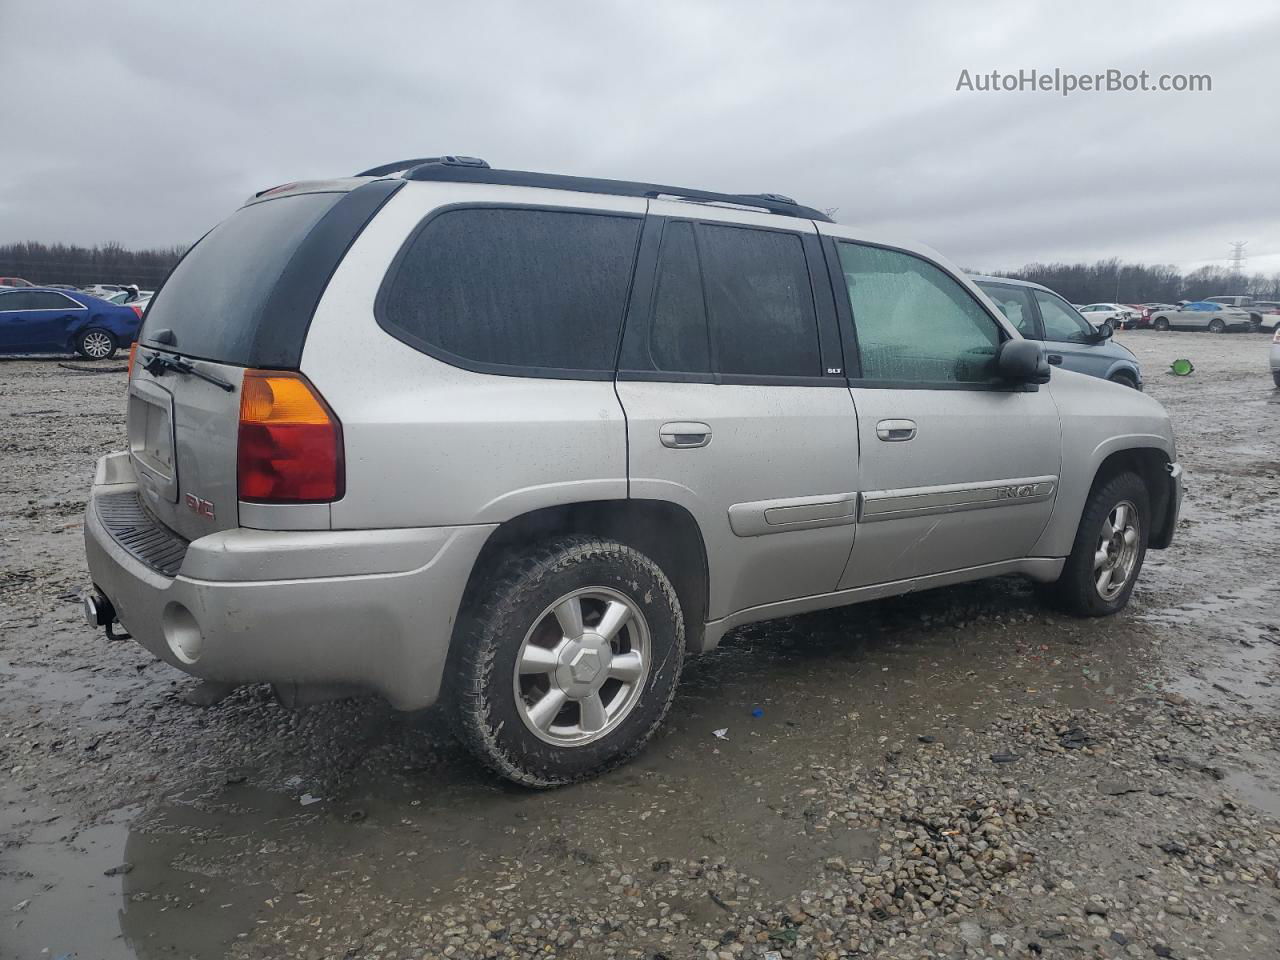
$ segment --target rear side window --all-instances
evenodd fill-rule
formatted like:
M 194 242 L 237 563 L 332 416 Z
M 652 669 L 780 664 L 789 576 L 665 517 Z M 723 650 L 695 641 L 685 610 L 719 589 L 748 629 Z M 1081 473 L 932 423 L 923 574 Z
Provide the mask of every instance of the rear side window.
M 446 211 L 430 219 L 403 250 L 380 299 L 379 320 L 388 331 L 411 346 L 463 366 L 550 372 L 612 374 L 642 218 L 559 210 L 466 208 Z
M 151 304 L 141 339 L 146 343 L 160 329 L 173 331 L 172 347 L 185 355 L 239 365 L 254 365 L 254 342 L 260 335 L 260 328 L 280 319 L 267 315 L 266 302 L 298 247 L 323 216 L 344 196 L 339 193 L 311 193 L 288 196 L 248 205 L 214 228 L 178 263 Z
M 648 351 L 653 370 L 692 373 L 706 373 L 710 371 L 709 347 L 703 293 L 692 223 L 671 221 L 664 230 L 655 284 L 652 320 L 649 330 Z
M 814 302 L 801 238 L 794 234 L 728 226 L 701 224 L 698 231 L 707 307 L 717 371 L 722 374 L 815 377 L 822 375 Z
M 28 294 L 32 299 L 30 309 L 66 310 L 71 309 L 79 309 L 82 305 L 63 294 L 50 292 L 35 292 Z

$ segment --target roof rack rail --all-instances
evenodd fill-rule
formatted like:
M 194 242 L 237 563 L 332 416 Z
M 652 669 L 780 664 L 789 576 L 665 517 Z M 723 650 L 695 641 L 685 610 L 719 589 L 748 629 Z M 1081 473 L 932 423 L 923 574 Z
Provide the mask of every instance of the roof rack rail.
M 489 169 L 489 164 L 481 158 L 467 156 L 445 155 L 447 156 L 418 158 L 394 162 L 371 168 L 355 175 L 359 177 L 381 177 L 419 166 L 434 164 L 452 166 L 460 166 L 484 169 Z
M 793 199 L 779 194 L 729 194 L 682 187 L 636 182 L 511 170 L 494 169 L 474 158 L 430 158 L 416 165 L 411 161 L 406 165 L 392 164 L 369 171 L 361 175 L 380 176 L 402 171 L 405 180 L 480 183 L 533 187 L 621 196 L 653 198 L 664 197 L 690 201 L 756 209 L 779 215 L 830 222 L 831 218 L 819 210 L 797 204 Z

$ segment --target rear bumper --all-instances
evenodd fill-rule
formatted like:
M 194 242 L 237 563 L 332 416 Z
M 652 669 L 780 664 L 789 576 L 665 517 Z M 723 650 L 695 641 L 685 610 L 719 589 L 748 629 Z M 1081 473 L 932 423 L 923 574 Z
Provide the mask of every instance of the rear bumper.
M 152 654 L 192 675 L 217 681 L 354 687 L 378 693 L 399 709 L 416 709 L 436 701 L 459 604 L 477 556 L 493 525 L 350 531 L 292 531 L 228 530 L 190 542 L 174 576 L 165 576 L 114 537 L 98 510 L 104 498 L 126 496 L 137 487 L 126 452 L 100 459 L 85 519 L 86 556 L 94 585 L 109 599 L 125 629 Z

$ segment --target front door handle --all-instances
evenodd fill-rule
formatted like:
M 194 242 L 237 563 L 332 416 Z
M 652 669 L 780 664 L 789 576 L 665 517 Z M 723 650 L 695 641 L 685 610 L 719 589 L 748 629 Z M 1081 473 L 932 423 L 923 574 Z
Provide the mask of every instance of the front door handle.
M 699 422 L 669 422 L 660 427 L 660 439 L 662 444 L 668 448 L 683 449 L 688 449 L 705 447 L 712 441 L 712 431 L 709 425 Z
M 1062 365 L 1064 356 L 1056 354 L 1049 354 L 1047 358 L 1048 362 L 1053 365 Z
M 879 421 L 876 427 L 877 436 L 880 440 L 888 442 L 902 442 L 911 440 L 916 436 L 917 426 L 914 421 L 907 419 L 891 419 Z

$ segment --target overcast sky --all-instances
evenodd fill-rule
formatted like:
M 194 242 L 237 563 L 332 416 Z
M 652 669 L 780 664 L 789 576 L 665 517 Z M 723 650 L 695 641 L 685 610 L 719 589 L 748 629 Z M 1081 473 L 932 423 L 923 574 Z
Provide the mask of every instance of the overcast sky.
M 1191 3 L 697 2 L 329 2 L 128 0 L 0 0 L 0 175 L 0 239 L 164 245 L 191 242 L 256 190 L 289 180 L 347 174 L 390 160 L 443 153 L 473 153 L 500 167 L 666 182 L 729 191 L 785 193 L 815 207 L 837 207 L 836 220 L 910 235 L 969 267 L 998 270 L 1037 260 L 1088 260 L 1108 256 L 1187 267 L 1224 262 L 1230 240 L 1249 240 L 1249 270 L 1280 271 L 1280 5 L 1271 2 Z M 962 70 L 1100 72 L 1210 73 L 1208 93 L 980 93 L 955 90 Z

